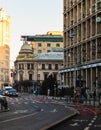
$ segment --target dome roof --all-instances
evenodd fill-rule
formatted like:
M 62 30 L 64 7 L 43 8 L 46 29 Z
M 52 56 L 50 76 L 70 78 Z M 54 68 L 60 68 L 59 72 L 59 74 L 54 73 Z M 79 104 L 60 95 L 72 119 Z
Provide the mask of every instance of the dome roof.
M 21 48 L 21 50 L 32 50 L 31 46 L 26 42 L 24 43 L 23 44 Z

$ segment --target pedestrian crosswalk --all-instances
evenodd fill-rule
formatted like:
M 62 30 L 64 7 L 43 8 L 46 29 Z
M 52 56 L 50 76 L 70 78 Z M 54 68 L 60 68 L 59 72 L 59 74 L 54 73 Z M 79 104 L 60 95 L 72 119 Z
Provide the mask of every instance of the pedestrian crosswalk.
M 28 96 L 24 97 L 7 97 L 7 99 L 8 103 L 13 104 L 26 104 L 26 105 L 30 103 L 34 104 L 35 103 L 56 103 L 56 101 L 54 100 L 47 99 L 39 98 L 31 96 Z

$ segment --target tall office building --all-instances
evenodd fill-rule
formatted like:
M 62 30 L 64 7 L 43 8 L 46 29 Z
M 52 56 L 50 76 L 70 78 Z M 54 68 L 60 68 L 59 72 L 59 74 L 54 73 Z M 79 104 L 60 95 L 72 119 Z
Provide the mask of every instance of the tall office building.
M 0 88 L 2 87 L 4 83 L 9 83 L 9 76 L 10 60 L 10 17 L 1 7 L 0 10 Z
M 100 90 L 101 84 L 101 0 L 64 0 L 64 14 L 63 12 L 64 20 L 64 67 L 60 72 L 62 76 L 62 84 L 69 86 L 80 87 L 87 87 L 91 90 L 92 90 L 96 89 L 97 93 L 99 88 Z

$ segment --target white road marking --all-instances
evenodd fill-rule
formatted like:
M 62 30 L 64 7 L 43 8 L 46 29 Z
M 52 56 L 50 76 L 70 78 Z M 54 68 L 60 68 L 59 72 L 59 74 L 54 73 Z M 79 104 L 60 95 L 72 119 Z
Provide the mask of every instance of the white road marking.
M 44 109 L 41 109 L 41 111 L 44 111 Z
M 8 122 L 17 120 L 21 119 L 32 116 L 37 114 L 39 112 L 35 112 L 37 113 L 34 113 L 22 116 L 10 119 L 5 120 L 0 122 L 0 124 Z
M 28 102 L 24 102 L 24 104 L 28 104 Z
M 88 126 L 92 126 L 92 123 L 89 123 Z
M 96 120 L 97 116 L 94 116 L 93 120 Z
M 94 123 L 96 121 L 92 120 L 91 123 Z
M 69 125 L 73 126 L 79 126 L 77 122 Z
M 57 112 L 57 110 L 55 109 L 52 110 L 52 111 L 49 112 Z
M 101 124 L 97 124 L 99 125 L 94 125 L 94 127 L 101 127 Z
M 94 117 L 88 125 L 89 126 L 84 129 L 85 130 L 89 130 L 90 129 L 90 125 L 91 127 L 95 121 L 97 117 L 98 116 L 94 116 Z M 95 127 L 96 127 L 96 126 L 95 125 Z
M 29 111 L 27 110 L 16 110 L 16 112 L 21 113 L 25 113 Z
M 89 130 L 90 128 L 91 127 L 88 127 L 84 128 L 84 130 Z
M 78 122 L 87 122 L 89 120 L 82 120 L 78 119 L 74 119 L 71 121 Z

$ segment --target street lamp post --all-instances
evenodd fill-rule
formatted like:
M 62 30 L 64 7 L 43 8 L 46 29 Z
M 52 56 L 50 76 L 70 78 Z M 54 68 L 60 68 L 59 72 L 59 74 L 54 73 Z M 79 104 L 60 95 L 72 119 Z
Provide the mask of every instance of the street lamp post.
M 77 49 L 73 50 L 74 62 L 74 74 L 73 78 L 74 92 L 74 102 L 78 103 L 76 102 L 78 102 L 77 98 L 76 85 L 76 77 L 77 79 L 76 75 L 77 65 L 76 66 L 77 59 L 77 55 L 76 50 Z M 74 33 L 69 36 L 73 41 L 73 38 L 77 35 Z
M 77 75 L 76 77 L 77 65 L 76 66 L 77 56 L 76 51 L 75 49 L 73 53 L 74 59 L 74 67 L 73 80 L 74 92 L 74 102 L 77 102 L 77 96 L 76 87 L 76 83 Z
M 77 59 L 75 52 L 74 55 L 74 63 L 75 61 L 74 66 L 74 102 L 78 103 L 76 102 L 78 102 L 77 98 L 76 85 L 76 78 L 77 80 L 76 73 L 76 68 L 77 70 L 76 61 L 76 57 Z

